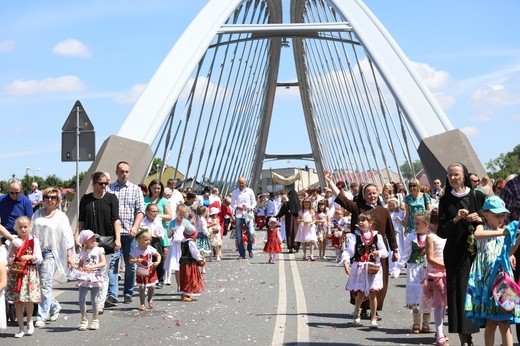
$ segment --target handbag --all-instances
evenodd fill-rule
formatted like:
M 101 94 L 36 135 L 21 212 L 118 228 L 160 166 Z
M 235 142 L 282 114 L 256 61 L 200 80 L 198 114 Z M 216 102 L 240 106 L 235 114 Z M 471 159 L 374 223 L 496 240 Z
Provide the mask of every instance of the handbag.
M 369 262 L 367 262 L 367 270 L 368 274 L 376 274 L 378 273 L 380 268 L 381 268 L 381 265 Z
M 105 252 L 105 254 L 113 254 L 114 252 L 114 236 L 99 236 L 97 240 L 99 246 L 104 248 Z
M 516 305 L 520 303 L 520 287 L 504 270 L 500 269 L 497 275 L 493 284 L 492 294 L 497 303 L 501 306 L 504 310 L 509 312 L 514 310 Z
M 15 275 L 22 274 L 25 267 L 25 263 L 23 262 L 11 262 L 13 263 L 9 263 L 7 267 L 8 267 L 8 274 Z

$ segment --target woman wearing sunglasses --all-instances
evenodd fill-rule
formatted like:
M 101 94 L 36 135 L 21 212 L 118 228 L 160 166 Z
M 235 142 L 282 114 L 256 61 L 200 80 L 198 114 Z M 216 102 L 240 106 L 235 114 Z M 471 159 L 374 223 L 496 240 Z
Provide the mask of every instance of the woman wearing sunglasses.
M 39 267 L 39 272 L 41 291 L 41 301 L 38 305 L 38 318 L 35 324 L 36 327 L 44 327 L 47 321 L 57 321 L 61 307 L 59 303 L 55 298 L 52 293 L 54 277 L 56 270 L 65 278 L 68 273 L 69 268 L 74 266 L 73 250 L 74 246 L 73 232 L 69 223 L 67 216 L 59 208 L 61 201 L 61 192 L 58 188 L 50 187 L 43 191 L 43 207 L 39 209 L 33 214 L 32 221 L 32 228 L 31 233 L 33 237 L 39 240 L 41 246 L 43 261 Z

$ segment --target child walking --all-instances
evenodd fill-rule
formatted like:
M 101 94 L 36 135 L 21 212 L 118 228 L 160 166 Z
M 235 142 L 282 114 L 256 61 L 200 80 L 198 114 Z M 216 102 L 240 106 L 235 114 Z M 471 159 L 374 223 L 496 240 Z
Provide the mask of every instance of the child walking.
M 267 235 L 267 240 L 265 245 L 263 251 L 269 253 L 269 259 L 268 263 L 275 264 L 276 254 L 282 252 L 281 246 L 282 242 L 280 234 L 280 231 L 278 227 L 278 222 L 275 217 L 271 217 L 269 220 L 267 225 L 268 227 L 266 235 Z
M 197 236 L 197 232 L 193 226 L 189 225 L 183 231 L 184 238 L 181 243 L 180 272 L 180 288 L 182 296 L 181 297 L 182 301 L 187 302 L 191 302 L 204 291 L 204 281 L 200 271 L 199 271 L 198 267 L 205 266 L 206 263 L 196 245 L 194 240 Z
M 15 305 L 15 311 L 20 331 L 13 336 L 20 338 L 26 335 L 31 335 L 35 332 L 32 318 L 34 303 L 39 303 L 41 298 L 39 277 L 36 265 L 43 261 L 39 240 L 29 235 L 31 228 L 31 220 L 26 216 L 20 216 L 15 223 L 15 227 L 18 237 L 11 242 L 8 248 L 8 265 L 9 267 L 7 289 L 5 296 L 7 301 L 13 301 Z M 24 328 L 24 308 L 27 318 L 26 328 Z
M 370 212 L 363 212 L 358 217 L 358 228 L 354 234 L 349 234 L 347 239 L 345 252 L 348 254 L 342 258 L 345 271 L 349 277 L 346 286 L 346 290 L 355 293 L 355 308 L 353 314 L 354 323 L 359 325 L 361 321 L 360 314 L 360 308 L 363 301 L 368 297 L 371 312 L 370 317 L 371 321 L 370 328 L 378 328 L 377 317 L 377 292 L 383 288 L 383 271 L 381 267 L 381 258 L 388 258 L 388 251 L 383 239 L 376 230 L 372 230 L 373 222 L 372 216 Z M 350 262 L 352 258 L 352 265 Z
M 303 244 L 303 261 L 314 261 L 316 260 L 313 255 L 314 248 L 317 238 L 314 221 L 315 214 L 312 208 L 312 204 L 311 199 L 305 198 L 302 204 L 302 209 L 299 211 L 297 220 L 298 226 L 297 235 L 296 233 L 295 241 Z M 307 254 L 307 244 L 309 246 L 310 258 Z
M 156 268 L 158 283 L 156 284 L 156 288 L 161 289 L 164 282 L 164 276 L 165 272 L 164 267 L 165 253 L 165 249 L 169 249 L 169 242 L 162 221 L 157 217 L 159 210 L 158 206 L 154 203 L 151 203 L 146 206 L 145 215 L 141 223 L 140 227 L 149 229 L 152 236 L 150 245 L 155 248 L 160 256 L 161 260 L 159 264 Z
M 326 253 L 326 249 L 327 237 L 329 224 L 328 209 L 326 200 L 322 200 L 317 203 L 316 229 L 317 234 L 319 254 L 319 258 L 326 260 L 325 251 Z
M 513 279 L 512 268 L 509 259 L 510 251 L 513 245 L 518 246 L 515 242 L 517 237 L 518 221 L 514 221 L 505 227 L 505 220 L 509 211 L 505 208 L 505 204 L 498 196 L 492 196 L 485 200 L 483 207 L 483 213 L 484 225 L 477 226 L 474 232 L 477 249 L 476 256 L 471 266 L 466 294 L 465 309 L 466 315 L 469 320 L 478 325 L 485 325 L 484 341 L 486 346 L 494 345 L 495 333 L 498 326 L 502 339 L 502 346 L 513 346 L 513 339 L 510 324 L 520 324 L 520 308 L 518 302 L 512 311 L 505 311 L 492 296 L 494 282 L 501 271 L 506 273 Z
M 395 232 L 396 236 L 396 240 L 398 244 L 398 252 L 400 253 L 404 247 L 404 242 L 405 234 L 404 236 L 405 215 L 403 211 L 399 207 L 399 202 L 397 198 L 390 198 L 387 203 L 387 207 L 390 213 L 390 215 Z M 398 278 L 400 274 L 400 271 L 398 266 L 398 262 L 389 261 L 389 272 L 392 278 Z
M 77 268 L 72 271 L 71 276 L 77 279 L 77 286 L 79 289 L 79 304 L 81 319 L 78 329 L 83 332 L 88 329 L 95 330 L 99 329 L 99 312 L 101 307 L 99 306 L 101 290 L 104 280 L 104 271 L 106 266 L 105 249 L 97 245 L 96 238 L 99 237 L 90 230 L 82 230 L 78 237 L 78 243 L 82 246 L 79 255 L 79 262 Z M 92 320 L 89 326 L 87 315 L 86 298 L 90 291 L 92 314 Z
M 216 207 L 211 207 L 209 213 L 208 225 L 208 229 L 210 236 L 210 242 L 212 253 L 213 258 L 219 261 L 221 260 L 220 255 L 222 243 L 221 230 L 220 225 L 220 221 L 218 217 L 220 210 Z
M 398 265 L 400 269 L 407 267 L 406 296 L 406 306 L 412 310 L 413 318 L 413 322 L 411 330 L 413 334 L 426 333 L 430 333 L 429 325 L 430 313 L 421 313 L 419 309 L 422 298 L 422 285 L 426 272 L 426 238 L 429 231 L 429 212 L 416 212 L 414 220 L 414 230 L 410 231 L 405 239 L 402 253 Z
M 336 262 L 339 263 L 341 258 L 341 255 L 343 251 L 343 244 L 345 236 L 349 222 L 344 218 L 344 211 L 338 207 L 334 212 L 334 215 L 330 223 L 330 231 L 331 243 L 335 251 L 336 257 Z
M 170 240 L 170 247 L 165 262 L 165 284 L 168 285 L 171 283 L 171 272 L 174 271 L 175 278 L 177 286 L 177 293 L 180 293 L 179 261 L 181 254 L 181 241 L 184 239 L 183 232 L 186 227 L 193 225 L 186 218 L 189 214 L 189 207 L 183 204 L 178 204 L 176 212 L 176 217 L 169 223 L 168 237 Z
M 433 307 L 434 315 L 436 346 L 448 346 L 448 338 L 444 335 L 443 328 L 444 319 L 447 303 L 446 275 L 443 257 L 443 253 L 446 240 L 437 236 L 436 232 L 438 221 L 438 211 L 435 207 L 430 214 L 430 232 L 426 237 L 426 258 L 427 262 L 426 273 L 422 284 L 423 292 L 420 311 L 424 313 L 429 313 Z
M 195 227 L 197 231 L 197 237 L 195 241 L 199 250 L 202 250 L 207 257 L 211 254 L 211 245 L 209 240 L 210 234 L 208 227 L 207 219 L 209 215 L 208 207 L 203 206 L 199 206 L 196 213 L 195 220 Z
M 136 264 L 136 281 L 139 291 L 140 303 L 139 310 L 144 312 L 145 306 L 145 298 L 146 296 L 149 309 L 154 309 L 153 295 L 155 290 L 155 286 L 158 281 L 156 269 L 161 262 L 161 256 L 156 249 L 150 245 L 151 241 L 151 234 L 148 228 L 140 228 L 135 236 L 137 246 L 132 249 L 130 253 L 130 263 Z M 155 261 L 153 260 L 155 256 Z

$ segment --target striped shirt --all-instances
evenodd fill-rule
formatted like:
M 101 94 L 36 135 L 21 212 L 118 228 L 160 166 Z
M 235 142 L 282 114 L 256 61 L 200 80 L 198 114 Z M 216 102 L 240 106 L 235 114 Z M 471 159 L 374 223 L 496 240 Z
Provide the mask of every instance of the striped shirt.
M 135 220 L 135 216 L 139 213 L 144 213 L 144 200 L 142 192 L 139 186 L 129 182 L 122 185 L 120 185 L 117 181 L 108 185 L 108 191 L 116 195 L 119 201 L 119 214 L 121 225 L 121 235 L 127 235 L 132 228 Z
M 501 199 L 505 202 L 506 207 L 510 212 L 509 219 L 510 221 L 519 220 L 520 216 L 520 175 L 517 175 L 516 177 L 507 182 L 502 190 L 500 195 Z

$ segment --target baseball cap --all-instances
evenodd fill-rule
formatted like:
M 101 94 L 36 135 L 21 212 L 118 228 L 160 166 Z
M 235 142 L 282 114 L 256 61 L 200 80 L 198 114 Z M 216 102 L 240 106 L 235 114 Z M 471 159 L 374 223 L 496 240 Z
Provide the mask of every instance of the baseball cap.
M 505 208 L 505 202 L 500 198 L 496 196 L 491 196 L 485 200 L 482 210 L 490 211 L 496 214 L 505 213 L 509 213 L 509 210 Z
M 84 245 L 87 240 L 93 237 L 99 238 L 99 235 L 90 230 L 82 230 L 79 235 L 78 239 L 78 243 L 82 245 Z

